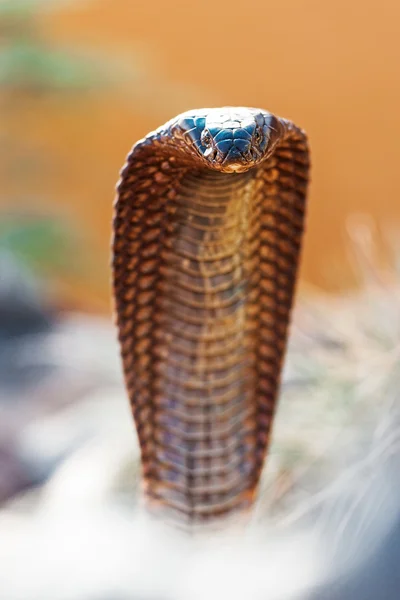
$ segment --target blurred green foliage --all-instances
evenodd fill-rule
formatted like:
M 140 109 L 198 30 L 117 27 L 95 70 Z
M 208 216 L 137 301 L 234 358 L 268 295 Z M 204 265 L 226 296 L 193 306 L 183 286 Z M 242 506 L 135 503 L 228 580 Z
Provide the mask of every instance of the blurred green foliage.
M 0 223 L 0 251 L 6 251 L 14 256 L 21 262 L 34 271 L 41 274 L 61 271 L 74 273 L 80 268 L 81 262 L 76 260 L 77 255 L 81 256 L 81 247 L 73 229 L 58 219 L 38 215 L 33 217 L 25 216 L 10 216 L 2 219 Z
M 44 39 L 40 25 L 40 17 L 44 10 L 54 9 L 63 4 L 62 0 L 0 0 L 0 87 L 3 99 L 2 111 L 4 116 L 17 114 L 19 110 L 26 110 L 27 103 L 34 95 L 51 93 L 59 91 L 63 93 L 90 89 L 106 81 L 105 70 L 100 59 L 83 56 L 74 51 L 56 49 Z M 58 278 L 64 275 L 83 276 L 88 270 L 84 241 L 79 239 L 74 226 L 62 218 L 32 212 L 31 205 L 36 203 L 28 198 L 29 212 L 20 214 L 8 209 L 0 216 L 0 251 L 13 256 L 33 274 L 46 277 L 54 275 Z M 7 118 L 5 118 L 3 136 L 3 168 L 6 164 L 5 176 L 13 178 L 23 172 L 27 186 L 32 177 L 45 176 L 51 163 L 50 157 L 38 154 L 36 147 L 26 150 L 24 138 L 16 138 L 12 129 L 7 130 Z M 12 196 L 5 205 L 14 205 Z
M 0 36 L 1 42 L 0 65 L 0 85 L 5 89 L 9 88 L 35 92 L 55 89 L 68 90 L 90 88 L 102 82 L 104 78 L 104 70 L 100 61 L 57 49 L 50 46 L 42 39 L 40 28 L 37 21 L 37 14 L 39 9 L 52 8 L 60 3 L 43 0 L 8 0 L 0 3 Z
M 56 51 L 31 41 L 22 39 L 14 41 L 6 46 L 0 54 L 0 85 L 14 88 L 35 90 L 39 91 L 51 88 L 65 90 L 89 88 L 101 82 L 101 77 L 98 65 L 91 64 L 89 60 L 83 61 L 79 58 L 75 58 L 63 52 Z

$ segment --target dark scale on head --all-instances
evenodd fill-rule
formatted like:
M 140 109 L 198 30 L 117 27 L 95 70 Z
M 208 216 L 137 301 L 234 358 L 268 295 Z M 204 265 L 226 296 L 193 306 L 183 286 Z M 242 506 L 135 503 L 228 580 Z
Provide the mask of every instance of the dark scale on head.
M 210 166 L 217 170 L 225 172 L 243 172 L 256 165 L 265 158 L 265 154 L 269 149 L 273 118 L 269 113 L 247 108 L 225 108 L 223 109 L 203 109 L 199 111 L 190 111 L 181 115 L 178 125 L 181 133 L 188 144 L 196 149 L 201 158 Z

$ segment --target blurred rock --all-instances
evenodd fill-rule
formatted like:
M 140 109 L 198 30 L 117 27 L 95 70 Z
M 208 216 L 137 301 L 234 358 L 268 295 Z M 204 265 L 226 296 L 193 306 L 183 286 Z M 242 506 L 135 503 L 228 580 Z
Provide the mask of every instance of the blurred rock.
M 18 337 L 43 333 L 50 330 L 53 324 L 53 318 L 49 310 L 45 308 L 43 299 L 39 292 L 39 286 L 29 271 L 8 252 L 2 251 L 0 255 L 0 347 L 5 343 Z
M 57 315 L 47 307 L 39 285 L 30 271 L 24 268 L 10 253 L 1 252 L 0 257 L 0 499 L 0 504 L 30 486 L 36 486 L 44 482 L 63 459 L 93 435 L 97 422 L 83 416 L 68 424 L 67 413 L 69 408 L 84 400 L 88 394 L 104 388 L 121 388 L 121 376 L 118 351 L 114 331 L 110 323 L 100 318 L 71 315 Z

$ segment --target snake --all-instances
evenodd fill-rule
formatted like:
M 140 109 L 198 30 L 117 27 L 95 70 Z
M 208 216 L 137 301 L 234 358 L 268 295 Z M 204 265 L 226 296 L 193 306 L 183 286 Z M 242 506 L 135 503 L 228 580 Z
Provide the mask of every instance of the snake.
M 260 109 L 240 107 L 189 110 L 179 115 L 138 141 L 129 154 L 118 181 L 113 221 L 112 270 L 114 305 L 124 376 L 140 447 L 143 497 L 149 510 L 169 515 L 185 524 L 201 524 L 248 512 L 254 504 L 272 432 L 301 253 L 309 178 L 310 156 L 306 133 L 289 120 Z

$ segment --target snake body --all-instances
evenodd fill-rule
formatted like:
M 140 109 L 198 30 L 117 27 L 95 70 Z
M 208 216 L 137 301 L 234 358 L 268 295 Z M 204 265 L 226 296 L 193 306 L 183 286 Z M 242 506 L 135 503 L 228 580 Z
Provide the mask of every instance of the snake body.
M 167 509 L 191 523 L 207 521 L 252 505 L 267 448 L 275 406 L 300 255 L 309 167 L 309 157 L 306 134 L 289 121 L 255 108 L 229 108 L 190 110 L 171 120 L 135 144 L 121 173 L 114 216 L 113 275 L 116 312 L 125 378 L 141 449 L 144 490 L 150 505 Z

